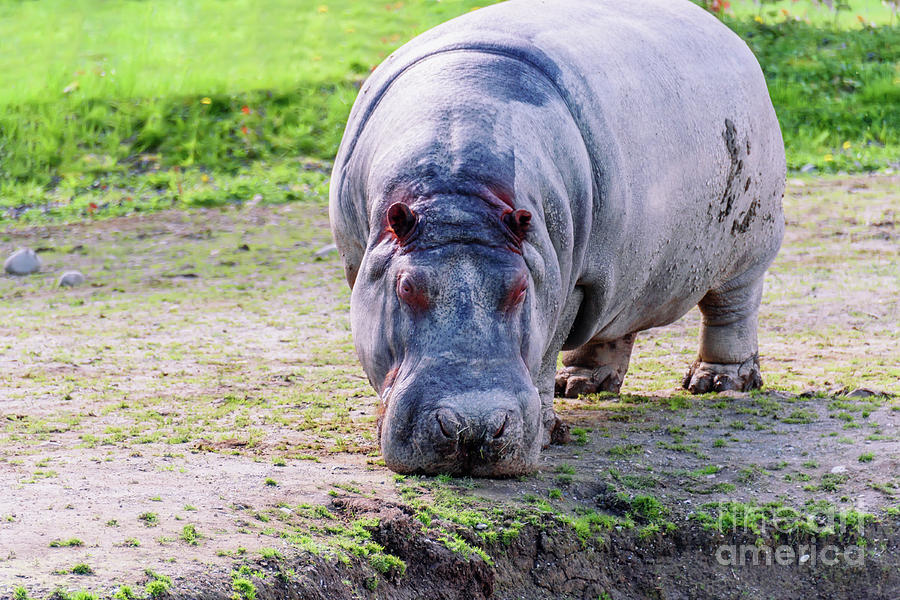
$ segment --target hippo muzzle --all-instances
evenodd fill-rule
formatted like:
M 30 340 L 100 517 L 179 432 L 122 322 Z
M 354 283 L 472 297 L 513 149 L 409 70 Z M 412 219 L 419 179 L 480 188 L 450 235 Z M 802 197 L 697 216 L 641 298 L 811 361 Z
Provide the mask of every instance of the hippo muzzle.
M 380 442 L 386 466 L 399 473 L 470 475 L 480 477 L 503 477 L 520 475 L 534 470 L 541 446 L 540 399 L 523 365 L 517 369 L 497 361 L 487 373 L 475 363 L 432 362 L 430 368 L 419 365 L 386 390 L 382 397 L 383 409 L 379 423 Z M 473 381 L 474 374 L 481 382 Z

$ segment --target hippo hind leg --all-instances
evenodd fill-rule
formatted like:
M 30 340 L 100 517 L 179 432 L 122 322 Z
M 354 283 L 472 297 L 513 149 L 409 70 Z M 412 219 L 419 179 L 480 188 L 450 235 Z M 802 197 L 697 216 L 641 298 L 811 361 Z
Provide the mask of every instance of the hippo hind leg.
M 636 334 L 632 333 L 612 341 L 600 341 L 592 340 L 574 350 L 562 353 L 563 368 L 557 371 L 555 381 L 556 396 L 574 398 L 580 395 L 601 392 L 618 393 L 627 370 Z
M 690 367 L 683 380 L 683 387 L 694 393 L 718 392 L 729 390 L 747 391 L 763 385 L 759 367 L 757 332 L 758 309 L 761 301 L 763 280 L 761 274 L 747 273 L 707 293 L 698 304 L 702 317 L 699 354 L 697 359 Z

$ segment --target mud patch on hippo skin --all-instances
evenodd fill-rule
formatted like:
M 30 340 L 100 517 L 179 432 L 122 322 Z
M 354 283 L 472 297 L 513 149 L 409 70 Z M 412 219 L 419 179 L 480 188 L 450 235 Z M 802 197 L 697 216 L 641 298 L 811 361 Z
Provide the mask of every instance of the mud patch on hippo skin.
M 743 233 L 749 230 L 751 224 L 756 215 L 759 204 L 759 198 L 755 197 L 751 203 L 747 211 L 743 213 L 743 218 L 737 218 L 732 225 L 731 232 L 733 235 Z M 767 220 L 772 220 L 773 216 L 769 215 Z M 750 181 L 748 178 L 748 186 Z
M 725 191 L 722 198 L 720 210 L 717 219 L 720 224 L 731 214 L 735 200 L 739 193 L 741 176 L 744 165 L 741 149 L 738 140 L 738 133 L 735 125 L 730 119 L 726 119 L 723 137 L 731 162 L 726 181 Z
M 744 169 L 744 157 L 750 154 L 751 146 L 749 136 L 744 140 L 743 144 L 739 142 L 737 129 L 735 125 L 730 119 L 725 119 L 725 129 L 722 135 L 730 160 L 729 170 L 717 220 L 721 224 L 731 215 L 734 210 L 736 200 L 740 195 L 749 193 L 754 179 L 748 174 L 745 180 L 742 176 Z M 747 210 L 737 214 L 731 228 L 731 235 L 743 234 L 750 230 L 753 220 L 757 217 L 760 201 L 757 191 Z M 775 217 L 770 215 L 766 215 L 763 220 L 770 221 Z

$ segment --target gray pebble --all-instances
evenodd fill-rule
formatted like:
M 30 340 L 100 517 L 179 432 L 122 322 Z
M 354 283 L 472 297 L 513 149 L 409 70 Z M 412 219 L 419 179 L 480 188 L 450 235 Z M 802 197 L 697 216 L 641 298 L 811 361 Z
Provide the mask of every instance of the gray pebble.
M 4 263 L 4 269 L 6 273 L 22 276 L 32 274 L 40 269 L 41 263 L 35 252 L 29 248 L 22 248 L 11 255 Z
M 326 258 L 333 253 L 337 253 L 336 245 L 333 243 L 322 247 L 315 252 L 314 256 L 316 260 L 322 260 Z
M 86 280 L 83 274 L 78 271 L 68 271 L 61 276 L 58 282 L 58 287 L 75 287 L 84 284 Z

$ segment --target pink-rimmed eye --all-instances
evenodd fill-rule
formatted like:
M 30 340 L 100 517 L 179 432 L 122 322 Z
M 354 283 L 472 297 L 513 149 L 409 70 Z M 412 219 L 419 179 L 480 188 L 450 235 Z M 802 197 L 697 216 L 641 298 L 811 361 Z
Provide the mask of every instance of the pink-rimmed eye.
M 526 279 L 522 279 L 518 284 L 512 287 L 503 302 L 501 308 L 507 311 L 510 311 L 523 304 L 527 296 L 528 287 Z
M 415 310 L 421 311 L 428 308 L 428 303 L 427 298 L 421 288 L 416 283 L 414 278 L 408 273 L 404 273 L 398 277 L 397 284 L 397 294 L 400 300 Z
M 527 287 L 523 287 L 516 296 L 514 300 L 514 304 L 517 305 L 523 303 L 527 295 Z

